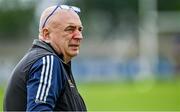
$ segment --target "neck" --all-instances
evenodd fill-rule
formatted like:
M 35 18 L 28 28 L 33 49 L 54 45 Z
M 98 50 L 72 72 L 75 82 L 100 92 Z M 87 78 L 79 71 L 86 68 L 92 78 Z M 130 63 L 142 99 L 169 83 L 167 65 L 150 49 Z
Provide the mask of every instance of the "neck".
M 65 64 L 66 62 L 66 64 L 70 62 L 72 58 L 64 56 L 63 58 L 64 62 Z

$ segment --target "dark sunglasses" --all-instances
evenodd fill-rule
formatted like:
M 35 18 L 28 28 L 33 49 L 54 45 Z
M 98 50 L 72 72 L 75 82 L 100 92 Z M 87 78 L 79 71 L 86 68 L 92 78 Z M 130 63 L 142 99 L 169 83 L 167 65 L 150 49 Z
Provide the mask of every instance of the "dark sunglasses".
M 59 6 L 59 8 L 69 10 L 70 9 L 77 13 L 80 13 L 81 12 L 80 8 L 74 6 L 62 5 L 57 5 L 53 11 L 49 14 L 45 20 L 43 25 L 42 28 L 44 28 L 48 19 L 51 17 L 58 8 Z

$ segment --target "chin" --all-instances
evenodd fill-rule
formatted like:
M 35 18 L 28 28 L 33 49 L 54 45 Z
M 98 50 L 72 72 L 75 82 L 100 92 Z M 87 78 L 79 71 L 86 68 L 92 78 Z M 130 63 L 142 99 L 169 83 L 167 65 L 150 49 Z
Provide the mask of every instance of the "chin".
M 79 51 L 75 51 L 77 52 L 72 52 L 71 55 L 73 57 L 78 55 L 79 53 Z

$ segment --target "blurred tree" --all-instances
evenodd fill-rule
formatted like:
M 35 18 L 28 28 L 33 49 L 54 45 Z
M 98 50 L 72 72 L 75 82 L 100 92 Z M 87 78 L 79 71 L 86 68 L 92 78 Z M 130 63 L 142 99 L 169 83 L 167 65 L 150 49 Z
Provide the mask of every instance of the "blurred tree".
M 88 32 L 92 30 L 92 28 L 90 28 L 90 19 L 94 18 L 96 17 L 90 17 L 93 15 L 91 14 L 98 11 L 103 12 L 105 12 L 107 16 L 106 17 L 108 18 L 102 18 L 105 19 L 110 18 L 110 25 L 107 31 L 104 32 L 107 32 L 104 37 L 108 37 L 109 38 L 111 36 L 107 36 L 107 33 L 111 32 L 112 33 L 118 26 L 118 24 L 125 23 L 122 19 L 126 20 L 127 24 L 132 28 L 130 29 L 137 29 L 137 27 L 134 27 L 139 23 L 136 23 L 140 20 L 138 19 L 139 15 L 139 0 L 66 0 L 68 5 L 75 5 L 81 8 L 82 9 L 82 13 L 80 14 L 84 17 L 82 19 L 85 27 L 87 27 L 86 31 L 87 35 L 91 34 L 93 32 Z M 157 3 L 158 9 L 160 11 L 173 11 L 180 10 L 180 0 L 175 0 L 171 1 L 167 0 L 157 0 L 158 5 Z M 96 25 L 98 26 L 102 28 L 102 26 L 100 25 Z M 127 26 L 126 23 L 125 26 Z M 127 14 L 128 13 L 130 14 Z
M 92 35 L 90 34 L 94 33 L 98 34 L 99 33 L 104 34 L 100 36 L 107 39 L 111 39 L 108 37 L 116 37 L 111 35 L 112 34 L 117 33 L 119 30 L 119 26 L 121 23 L 126 26 L 130 26 L 133 28 L 138 25 L 133 25 L 137 23 L 138 7 L 138 0 L 73 0 L 68 0 L 66 4 L 73 5 L 80 7 L 82 9 L 81 16 L 83 16 L 82 20 L 84 24 L 85 28 L 85 35 Z M 94 29 L 96 32 L 91 31 Z M 99 31 L 99 30 L 103 30 L 104 31 Z M 94 22 L 96 23 L 92 23 L 92 21 Z M 91 19 L 95 18 L 94 19 L 94 20 Z M 92 25 L 93 27 L 93 28 L 91 27 Z M 124 29 L 122 28 L 121 28 L 122 30 Z M 124 21 L 121 20 L 123 19 Z
M 158 10 L 161 11 L 175 11 L 179 10 L 180 12 L 180 0 L 171 0 L 173 1 L 167 0 L 157 0 L 158 6 Z
M 5 41 L 6 39 L 8 42 L 9 38 L 12 42 L 13 41 L 20 39 L 22 37 L 27 37 L 27 34 L 28 36 L 30 30 L 29 29 L 32 22 L 34 18 L 35 5 L 33 4 L 34 2 L 18 0 L 1 0 L 0 3 L 0 39 Z
M 88 33 L 93 28 L 89 28 L 89 22 L 92 17 L 90 17 L 92 13 L 99 11 L 105 12 L 110 20 L 110 26 L 105 30 L 107 30 L 105 36 L 108 37 L 107 34 L 109 32 L 113 32 L 114 29 L 117 29 L 118 25 L 121 22 L 125 22 L 121 19 L 127 20 L 131 27 L 136 29 L 135 25 L 138 20 L 138 0 L 66 0 L 66 4 L 79 6 L 82 10 L 81 16 L 83 16 L 82 20 L 85 25 L 83 26 L 88 26 L 85 33 Z M 28 36 L 26 35 L 30 33 L 30 26 L 33 21 L 36 5 L 34 5 L 43 1 L 29 0 L 0 0 L 0 39 L 7 40 L 11 39 L 14 40 L 20 39 L 22 37 L 26 37 Z M 180 10 L 180 0 L 174 0 L 170 2 L 169 0 L 157 0 L 158 2 L 158 10 L 162 11 L 165 10 Z M 130 13 L 126 15 L 124 15 L 126 13 Z

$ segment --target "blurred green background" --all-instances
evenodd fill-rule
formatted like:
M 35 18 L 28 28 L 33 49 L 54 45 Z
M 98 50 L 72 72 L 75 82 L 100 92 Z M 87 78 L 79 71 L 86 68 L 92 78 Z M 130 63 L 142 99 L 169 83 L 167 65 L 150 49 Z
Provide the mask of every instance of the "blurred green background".
M 126 83 L 103 83 L 99 84 L 99 83 L 84 84 L 80 86 L 80 90 L 85 99 L 87 103 L 88 109 L 91 111 L 172 111 L 172 110 L 176 111 L 180 110 L 180 90 L 178 82 L 171 82 L 167 83 L 161 82 L 154 82 L 154 84 L 150 81 L 146 82 Z
M 118 82 L 98 83 L 100 82 L 88 83 L 78 84 L 78 88 L 86 103 L 87 107 L 89 111 L 180 111 L 180 80 L 176 80 L 178 81 L 160 82 L 149 81 L 143 82 L 124 82 L 122 83 Z M 4 91 L 2 87 L 0 89 L 0 109 L 2 112 L 2 100 Z
M 39 18 L 42 11 L 49 6 L 56 5 L 59 1 L 62 4 L 74 5 L 81 8 L 80 16 L 84 27 L 83 33 L 84 37 L 81 48 L 81 53 L 72 61 L 72 68 L 75 78 L 78 83 L 78 87 L 80 92 L 84 98 L 87 105 L 88 110 L 93 111 L 180 111 L 180 21 L 180 0 L 175 0 L 171 1 L 167 0 L 55 0 L 51 1 L 45 0 L 0 0 L 0 82 L 0 111 L 2 110 L 3 98 L 8 81 L 11 76 L 11 72 L 15 66 L 31 46 L 32 40 L 38 38 L 38 30 Z

